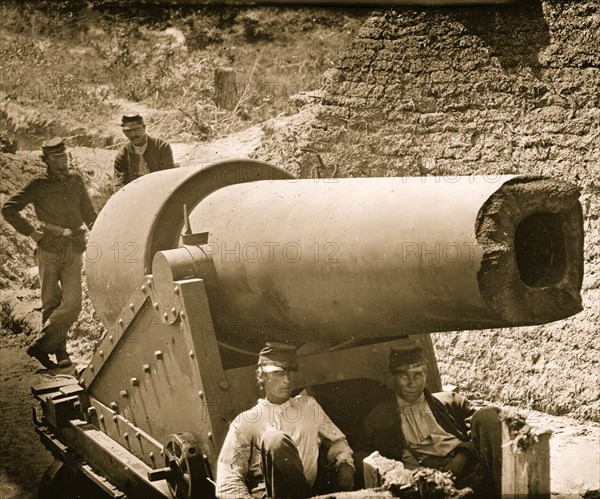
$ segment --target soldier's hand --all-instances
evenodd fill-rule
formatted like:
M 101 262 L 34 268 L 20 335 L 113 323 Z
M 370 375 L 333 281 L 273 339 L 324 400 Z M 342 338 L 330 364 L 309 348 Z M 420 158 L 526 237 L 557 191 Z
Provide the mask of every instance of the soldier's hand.
M 36 243 L 40 241 L 44 236 L 44 235 L 41 231 L 35 230 L 33 230 L 29 235 Z
M 354 488 L 354 468 L 346 463 L 344 463 L 339 466 L 337 470 L 336 475 L 337 486 L 339 491 L 352 491 Z

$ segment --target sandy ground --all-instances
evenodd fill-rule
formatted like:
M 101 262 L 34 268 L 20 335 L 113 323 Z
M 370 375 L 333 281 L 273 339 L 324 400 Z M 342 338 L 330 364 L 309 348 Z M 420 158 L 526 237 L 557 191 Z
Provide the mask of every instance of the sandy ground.
M 52 380 L 54 376 L 43 370 L 38 370 L 36 364 L 30 360 L 22 348 L 5 345 L 4 338 L 0 354 L 0 377 L 1 387 L 0 394 L 1 414 L 0 429 L 0 495 L 1 499 L 32 498 L 37 497 L 37 486 L 45 470 L 52 461 L 52 457 L 40 443 L 32 422 L 32 407 L 36 404 L 31 394 L 31 384 Z

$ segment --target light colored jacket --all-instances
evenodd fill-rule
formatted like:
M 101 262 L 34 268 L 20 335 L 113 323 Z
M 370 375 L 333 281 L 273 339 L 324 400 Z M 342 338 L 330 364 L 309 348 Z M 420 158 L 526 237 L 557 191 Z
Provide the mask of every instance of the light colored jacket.
M 316 478 L 319 452 L 319 447 L 325 440 L 331 443 L 327 455 L 328 464 L 336 468 L 344 462 L 354 467 L 352 451 L 347 442 L 345 436 L 331 420 L 315 399 L 307 395 L 299 395 L 282 404 L 273 404 L 261 398 L 254 407 L 238 415 L 231 424 L 219 457 L 217 471 L 217 489 L 216 494 L 218 499 L 233 498 L 252 498 L 246 484 L 247 480 L 254 483 L 263 481 L 260 465 L 260 453 L 261 437 L 268 428 L 275 428 L 285 433 L 292 439 L 298 450 L 302 462 L 307 483 L 313 485 Z

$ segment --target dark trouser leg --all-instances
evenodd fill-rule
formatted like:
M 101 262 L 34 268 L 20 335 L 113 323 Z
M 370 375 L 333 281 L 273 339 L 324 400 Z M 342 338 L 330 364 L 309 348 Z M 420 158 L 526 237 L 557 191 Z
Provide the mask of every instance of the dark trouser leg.
M 47 353 L 55 353 L 61 351 L 66 355 L 66 341 L 68 330 L 77 319 L 81 310 L 82 290 L 81 282 L 82 254 L 69 249 L 60 254 L 51 253 L 38 248 L 37 256 L 42 292 L 42 303 L 52 303 L 61 292 L 60 304 L 53 309 L 33 345 L 40 350 Z
M 265 432 L 262 438 L 261 449 L 261 466 L 268 496 L 273 499 L 300 499 L 313 496 L 312 489 L 306 481 L 302 463 L 296 446 L 288 435 L 276 429 L 270 429 Z
M 502 442 L 501 425 L 499 417 L 500 408 L 492 407 L 485 407 L 477 411 L 474 415 L 471 422 L 471 430 L 472 440 L 479 454 L 480 465 L 483 469 L 484 473 L 492 483 L 493 487 L 488 497 L 500 497 L 501 493 L 501 483 L 502 453 L 501 446 Z

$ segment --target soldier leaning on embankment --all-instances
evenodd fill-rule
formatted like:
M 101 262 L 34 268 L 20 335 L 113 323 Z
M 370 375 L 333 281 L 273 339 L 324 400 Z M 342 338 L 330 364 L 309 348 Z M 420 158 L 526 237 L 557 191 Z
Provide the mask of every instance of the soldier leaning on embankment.
M 134 115 L 123 115 L 121 125 L 123 132 L 129 141 L 116 155 L 114 165 L 114 185 L 115 191 L 132 181 L 146 174 L 161 170 L 170 169 L 175 167 L 171 145 L 162 139 L 149 136 L 146 132 L 143 118 L 139 115 Z
M 19 232 L 30 237 L 37 243 L 36 253 L 41 290 L 42 312 L 42 330 L 27 350 L 27 354 L 36 358 L 45 368 L 68 367 L 72 364 L 67 351 L 66 344 L 68 330 L 77 319 L 81 310 L 82 300 L 81 276 L 83 255 L 86 244 L 85 225 L 90 229 L 97 216 L 81 174 L 69 170 L 67 149 L 62 139 L 56 136 L 43 142 L 41 159 L 47 166 L 46 174 L 33 179 L 24 188 L 8 199 L 2 208 L 3 217 Z M 32 202 L 39 222 L 44 226 L 41 231 L 35 228 L 20 212 Z M 49 359 L 49 354 L 55 354 L 58 365 Z

